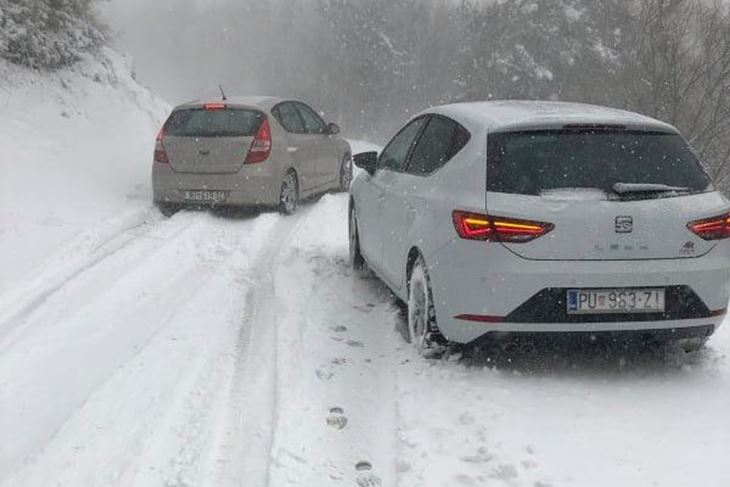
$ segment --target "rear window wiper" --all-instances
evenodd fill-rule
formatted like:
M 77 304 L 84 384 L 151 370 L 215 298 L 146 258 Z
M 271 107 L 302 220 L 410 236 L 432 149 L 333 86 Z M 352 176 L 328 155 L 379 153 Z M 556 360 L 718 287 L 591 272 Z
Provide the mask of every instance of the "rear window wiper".
M 617 183 L 612 186 L 613 191 L 620 196 L 624 195 L 647 194 L 676 193 L 687 193 L 692 192 L 692 188 L 666 185 L 662 184 L 646 183 Z

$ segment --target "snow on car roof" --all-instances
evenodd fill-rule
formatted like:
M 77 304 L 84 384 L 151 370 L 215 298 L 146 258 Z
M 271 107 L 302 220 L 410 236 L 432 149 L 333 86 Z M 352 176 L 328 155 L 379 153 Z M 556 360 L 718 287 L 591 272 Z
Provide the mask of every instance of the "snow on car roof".
M 508 101 L 501 101 L 458 103 L 436 107 L 423 113 L 440 113 L 455 119 L 465 121 L 484 126 L 491 132 L 522 130 L 532 130 L 544 128 L 556 128 L 568 125 L 621 125 L 630 128 L 648 129 L 669 132 L 678 132 L 675 128 L 668 124 L 643 115 L 613 108 L 577 103 L 541 101 Z

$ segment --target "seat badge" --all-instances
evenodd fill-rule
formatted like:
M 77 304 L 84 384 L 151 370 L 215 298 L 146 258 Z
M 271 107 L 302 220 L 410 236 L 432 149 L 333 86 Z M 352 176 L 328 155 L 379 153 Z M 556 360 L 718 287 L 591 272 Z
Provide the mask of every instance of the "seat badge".
M 615 233 L 626 234 L 633 232 L 633 216 L 617 216 L 615 222 Z

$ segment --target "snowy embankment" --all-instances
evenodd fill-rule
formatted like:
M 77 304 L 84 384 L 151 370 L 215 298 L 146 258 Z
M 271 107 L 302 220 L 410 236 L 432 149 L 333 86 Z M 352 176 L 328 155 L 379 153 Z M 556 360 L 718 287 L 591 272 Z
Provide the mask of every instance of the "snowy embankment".
M 51 74 L 41 74 L 0 61 L 0 148 L 0 270 L 0 292 L 7 290 L 62 246 L 68 246 L 69 259 L 86 252 L 120 227 L 142 223 L 141 212 L 149 207 L 149 164 L 155 133 L 168 109 L 166 105 L 134 81 L 125 59 L 112 51 L 104 49 L 100 56 L 87 58 L 74 67 Z M 98 233 L 93 235 L 82 231 L 91 229 Z

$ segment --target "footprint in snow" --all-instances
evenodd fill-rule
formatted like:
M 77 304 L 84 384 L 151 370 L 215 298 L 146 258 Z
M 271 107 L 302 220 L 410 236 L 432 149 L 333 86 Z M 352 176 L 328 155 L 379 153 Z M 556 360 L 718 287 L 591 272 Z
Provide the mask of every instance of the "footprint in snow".
M 337 326 L 331 327 L 331 330 L 337 333 L 343 333 L 347 331 L 348 329 L 347 327 L 343 325 L 341 325 Z
M 356 471 L 363 473 L 357 478 L 356 482 L 359 487 L 378 487 L 382 485 L 381 479 L 375 475 L 371 473 L 372 467 L 372 463 L 365 461 L 360 461 L 355 466 Z
M 327 425 L 338 430 L 341 430 L 345 428 L 348 422 L 347 418 L 344 414 L 344 410 L 339 407 L 335 407 L 330 409 L 330 413 L 326 420 Z
M 330 380 L 335 374 L 335 369 L 345 366 L 347 363 L 347 359 L 339 357 L 332 359 L 330 363 L 323 366 L 317 369 L 315 373 L 317 377 L 321 380 Z
M 500 480 L 506 481 L 510 481 L 518 477 L 518 473 L 517 469 L 514 465 L 510 464 L 503 464 L 500 465 L 490 473 L 489 477 Z
M 356 348 L 364 348 L 364 344 L 362 342 L 355 340 L 347 340 L 346 344 L 351 347 Z

